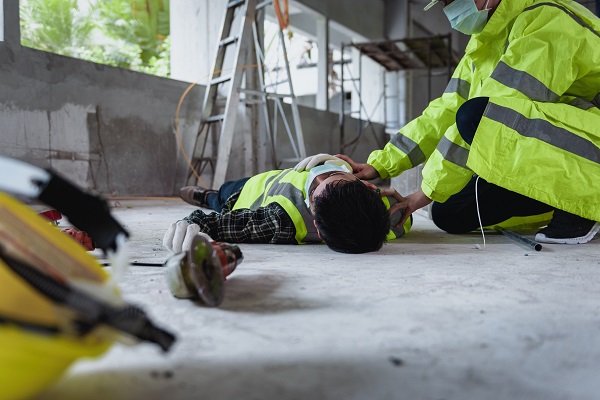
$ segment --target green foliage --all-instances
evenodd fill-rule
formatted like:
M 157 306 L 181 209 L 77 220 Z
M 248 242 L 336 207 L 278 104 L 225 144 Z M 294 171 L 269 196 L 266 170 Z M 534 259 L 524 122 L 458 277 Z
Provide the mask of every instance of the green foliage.
M 92 0 L 84 13 L 79 9 L 77 0 L 20 0 L 22 44 L 25 46 L 100 63 L 139 71 L 161 76 L 169 76 L 169 57 L 170 53 L 169 28 L 169 0 Z
M 66 55 L 73 55 L 78 53 L 80 48 L 86 45 L 95 25 L 87 18 L 82 18 L 79 14 L 76 0 L 40 0 L 36 1 L 20 1 L 22 44 L 26 46 Z

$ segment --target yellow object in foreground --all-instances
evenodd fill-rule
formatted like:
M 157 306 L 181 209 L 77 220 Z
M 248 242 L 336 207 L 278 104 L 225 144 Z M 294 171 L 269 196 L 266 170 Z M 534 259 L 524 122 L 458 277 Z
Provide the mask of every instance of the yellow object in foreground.
M 80 357 L 100 355 L 110 347 L 112 340 L 92 330 L 82 337 L 67 333 L 72 313 L 49 300 L 12 271 L 8 265 L 0 260 L 0 399 L 23 399 L 40 392 L 56 381 L 71 364 Z M 0 193 L 0 242 L 3 252 L 39 269 L 58 281 L 76 281 L 102 285 L 106 283 L 108 276 L 92 255 L 88 254 L 81 246 L 26 206 L 6 194 Z
M 68 338 L 58 334 L 53 336 L 27 332 L 16 327 L 5 324 L 0 324 L 0 341 L 2 348 L 0 352 L 0 380 L 2 387 L 0 394 L 0 399 L 6 400 L 25 399 L 42 391 L 58 380 L 74 361 L 82 357 L 97 356 L 106 351 L 110 346 L 112 342 L 93 340 L 87 342 L 80 339 Z

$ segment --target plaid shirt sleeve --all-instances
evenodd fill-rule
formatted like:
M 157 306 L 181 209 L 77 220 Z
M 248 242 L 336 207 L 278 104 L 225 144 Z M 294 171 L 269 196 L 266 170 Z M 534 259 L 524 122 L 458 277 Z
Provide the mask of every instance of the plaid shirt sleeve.
M 239 195 L 239 192 L 230 197 L 220 213 L 213 212 L 207 215 L 201 210 L 197 210 L 184 219 L 190 223 L 199 224 L 201 232 L 206 233 L 217 241 L 238 243 L 296 244 L 295 236 L 296 232 L 294 224 L 285 210 L 278 203 L 272 203 L 253 211 L 249 209 L 243 209 L 231 210 Z

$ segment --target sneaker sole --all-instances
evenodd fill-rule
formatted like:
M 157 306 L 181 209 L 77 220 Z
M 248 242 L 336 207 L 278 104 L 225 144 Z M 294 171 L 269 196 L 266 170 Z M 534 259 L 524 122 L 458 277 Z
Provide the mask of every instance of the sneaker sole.
M 600 222 L 597 222 L 588 233 L 584 236 L 579 237 L 575 238 L 548 238 L 545 234 L 541 233 L 536 233 L 535 240 L 542 243 L 559 244 L 584 244 L 588 242 L 593 239 L 596 234 L 600 229 Z

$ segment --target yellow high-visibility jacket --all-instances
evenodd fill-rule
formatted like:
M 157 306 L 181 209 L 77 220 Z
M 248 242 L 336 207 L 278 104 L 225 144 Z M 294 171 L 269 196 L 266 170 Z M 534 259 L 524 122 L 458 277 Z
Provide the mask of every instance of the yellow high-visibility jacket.
M 293 222 L 296 232 L 295 238 L 298 243 L 318 243 L 322 241 L 314 225 L 314 217 L 304 202 L 307 195 L 304 188 L 309 172 L 307 171 L 298 172 L 291 169 L 269 171 L 254 176 L 245 183 L 239 196 L 233 208 L 234 210 L 245 208 L 254 210 L 272 203 L 276 203 L 282 206 Z M 410 229 L 412 222 L 409 218 L 402 227 L 396 228 L 390 231 L 387 236 L 388 240 L 401 236 Z M 384 197 L 382 200 L 388 209 L 390 208 L 390 199 Z
M 443 95 L 430 103 L 422 115 L 408 124 L 381 150 L 372 152 L 367 162 L 376 168 L 382 178 L 393 176 L 424 162 L 422 190 L 432 201 L 443 202 L 463 188 L 475 173 L 489 182 L 558 208 L 597 221 L 600 217 L 600 20 L 584 7 L 571 0 L 502 0 L 480 35 L 473 35 L 459 64 Z M 462 140 L 455 123 L 457 109 L 466 101 L 475 97 L 489 97 L 490 101 L 470 146 Z

